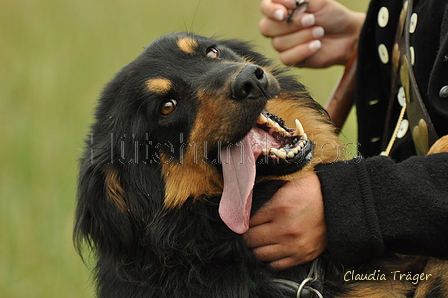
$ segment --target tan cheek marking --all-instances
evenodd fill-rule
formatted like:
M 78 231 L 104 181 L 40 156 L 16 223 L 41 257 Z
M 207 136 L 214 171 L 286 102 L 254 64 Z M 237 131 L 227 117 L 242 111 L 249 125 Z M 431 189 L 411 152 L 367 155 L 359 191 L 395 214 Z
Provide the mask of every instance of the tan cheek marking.
M 198 95 L 199 103 L 199 109 L 189 137 L 189 142 L 191 146 L 186 145 L 182 163 L 172 161 L 165 155 L 161 153 L 162 163 L 162 172 L 165 182 L 165 208 L 169 210 L 175 208 L 181 207 L 190 196 L 197 200 L 205 199 L 210 196 L 222 194 L 223 184 L 222 177 L 215 167 L 202 160 L 205 148 L 204 145 L 211 146 L 217 143 L 218 140 L 225 135 L 226 127 L 221 123 L 231 123 L 228 119 L 224 119 L 221 114 L 233 114 L 233 112 L 222 108 L 222 99 L 221 95 L 213 97 L 209 94 L 199 91 Z M 228 113 L 223 113 L 224 109 Z M 219 124 L 219 128 L 215 126 Z
M 161 154 L 162 166 L 162 172 L 165 182 L 165 192 L 164 207 L 168 210 L 179 208 L 186 202 L 189 197 L 193 197 L 196 200 L 206 199 L 207 197 L 221 194 L 223 189 L 222 180 L 217 170 L 200 160 L 200 157 L 197 161 L 186 160 L 182 163 L 171 161 L 165 155 Z
M 188 54 L 190 54 L 194 53 L 194 52 L 198 46 L 198 41 L 190 37 L 183 37 L 185 38 L 180 38 L 177 42 L 177 44 L 180 50 Z
M 199 143 L 203 143 L 205 142 L 213 144 L 220 140 L 228 138 L 228 134 L 234 130 L 232 128 L 235 124 L 232 120 L 232 115 L 234 115 L 237 107 L 228 100 L 226 99 L 225 95 L 216 93 L 210 94 L 201 90 L 198 93 L 199 107 L 195 123 L 192 128 L 190 138 L 191 142 Z
M 168 93 L 171 89 L 172 88 L 172 84 L 170 80 L 163 78 L 158 78 L 154 79 L 150 79 L 146 82 L 146 86 L 148 90 L 149 91 L 160 95 L 164 95 Z

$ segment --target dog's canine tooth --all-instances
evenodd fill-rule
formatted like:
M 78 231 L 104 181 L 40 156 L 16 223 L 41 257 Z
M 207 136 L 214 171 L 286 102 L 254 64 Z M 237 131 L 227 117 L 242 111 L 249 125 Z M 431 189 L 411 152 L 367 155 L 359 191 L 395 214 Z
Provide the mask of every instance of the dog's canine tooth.
M 306 133 L 303 133 L 302 136 L 305 142 L 306 140 L 307 142 L 308 138 Z
M 267 123 L 268 121 L 268 119 L 262 114 L 260 114 L 257 120 L 257 124 L 258 124 L 262 125 Z
M 296 129 L 296 130 L 293 136 L 303 135 L 305 134 L 304 129 L 301 123 L 298 119 L 295 119 Z

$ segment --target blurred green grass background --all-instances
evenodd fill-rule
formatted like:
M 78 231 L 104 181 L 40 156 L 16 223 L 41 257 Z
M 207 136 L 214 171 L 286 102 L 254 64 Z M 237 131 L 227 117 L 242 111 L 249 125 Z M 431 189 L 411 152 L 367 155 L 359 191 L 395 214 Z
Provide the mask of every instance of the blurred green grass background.
M 170 0 L 166 1 L 116 0 L 0 0 L 0 188 L 0 297 L 12 298 L 93 297 L 90 273 L 73 249 L 72 238 L 73 217 L 76 193 L 77 160 L 80 154 L 96 100 L 104 84 L 123 66 L 137 56 L 150 41 L 161 35 L 176 31 L 191 31 L 208 36 L 218 34 L 223 37 L 246 39 L 257 45 L 257 50 L 277 60 L 277 55 L 271 47 L 269 40 L 261 36 L 258 30 L 258 23 L 261 18 L 258 0 Z M 326 100 L 343 68 L 335 67 L 327 70 L 295 70 L 309 88 L 313 96 L 322 103 Z M 366 10 L 367 0 L 348 0 L 340 2 L 360 11 Z M 355 142 L 353 116 L 344 132 L 344 141 Z

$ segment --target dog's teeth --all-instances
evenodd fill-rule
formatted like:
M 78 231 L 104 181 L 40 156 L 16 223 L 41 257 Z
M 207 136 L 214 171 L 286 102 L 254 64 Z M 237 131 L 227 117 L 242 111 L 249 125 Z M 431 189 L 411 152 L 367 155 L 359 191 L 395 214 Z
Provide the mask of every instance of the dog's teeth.
M 286 159 L 287 155 L 285 150 L 282 149 L 280 150 L 273 148 L 271 149 L 271 153 L 272 153 L 279 157 L 279 158 Z
M 271 152 L 271 150 L 269 149 L 262 149 L 262 154 L 267 155 L 269 155 Z
M 285 129 L 281 127 L 278 123 L 275 123 L 274 127 L 275 131 L 282 134 L 283 135 L 285 135 L 286 131 Z
M 287 156 L 288 158 L 292 158 L 296 155 L 295 154 L 292 149 L 291 151 L 289 151 Z
M 269 121 L 268 120 L 263 114 L 260 114 L 257 120 L 257 123 L 261 125 L 265 124 Z
M 270 151 L 273 155 L 274 154 L 278 156 L 279 152 L 279 150 L 274 148 L 271 148 Z
M 306 140 L 307 142 L 308 138 L 306 133 L 303 133 L 302 136 L 305 142 Z
M 267 123 L 268 127 L 273 128 L 271 127 L 275 127 L 276 122 L 272 121 L 274 120 L 268 119 Z
M 296 130 L 293 136 L 303 135 L 305 134 L 304 129 L 301 123 L 298 119 L 295 119 L 296 129 Z
M 287 156 L 286 152 L 284 152 L 280 151 L 280 154 L 277 156 L 283 159 L 286 159 L 287 157 Z
M 274 129 L 276 132 L 280 132 L 281 130 L 281 128 L 278 123 L 275 123 L 274 125 Z

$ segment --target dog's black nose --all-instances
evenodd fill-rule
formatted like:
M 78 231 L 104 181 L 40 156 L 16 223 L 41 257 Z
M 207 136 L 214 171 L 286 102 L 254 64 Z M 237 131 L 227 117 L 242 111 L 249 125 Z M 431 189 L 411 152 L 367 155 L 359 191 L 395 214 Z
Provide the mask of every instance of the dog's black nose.
M 256 99 L 264 94 L 268 86 L 268 80 L 263 69 L 256 65 L 247 65 L 238 73 L 232 85 L 232 97 L 239 100 L 248 99 Z

